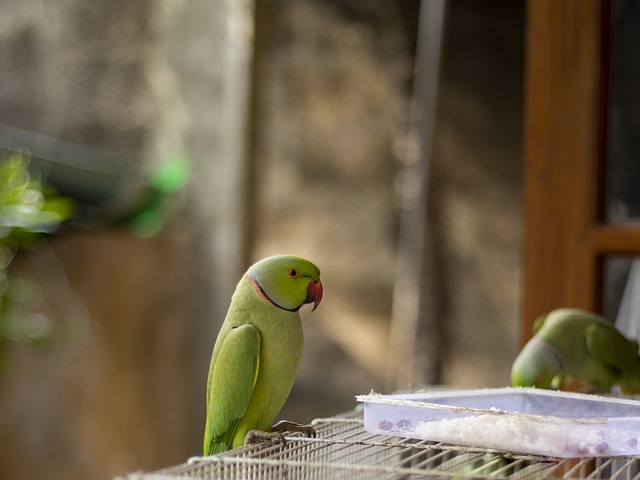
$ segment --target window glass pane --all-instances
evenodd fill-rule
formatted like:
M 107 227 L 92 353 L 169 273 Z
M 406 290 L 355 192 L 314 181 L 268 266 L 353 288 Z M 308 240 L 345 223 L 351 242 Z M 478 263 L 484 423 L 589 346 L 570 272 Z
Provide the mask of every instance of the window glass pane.
M 605 257 L 603 268 L 603 292 L 602 305 L 603 315 L 614 322 L 619 329 L 628 337 L 635 339 L 640 338 L 640 257 L 622 256 L 612 256 Z
M 605 199 L 604 212 L 605 220 L 612 223 L 640 222 L 640 57 L 638 53 L 640 42 L 640 0 L 617 0 L 611 3 L 611 35 L 610 70 L 608 99 L 605 177 Z

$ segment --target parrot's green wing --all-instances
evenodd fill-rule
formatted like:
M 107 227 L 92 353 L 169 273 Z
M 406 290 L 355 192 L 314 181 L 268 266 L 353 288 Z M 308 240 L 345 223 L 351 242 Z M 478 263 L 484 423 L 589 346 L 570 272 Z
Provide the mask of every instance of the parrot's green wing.
M 604 323 L 599 322 L 588 326 L 586 330 L 586 342 L 587 348 L 592 357 L 606 365 L 613 368 L 619 372 L 628 371 L 634 368 L 637 361 L 637 352 L 632 343 L 625 338 L 614 326 Z
M 258 330 L 254 325 L 246 324 L 231 328 L 225 337 L 210 368 L 207 391 L 207 419 L 205 428 L 204 455 L 211 455 L 229 449 L 239 419 L 244 415 L 252 395 L 259 367 L 260 344 L 261 338 Z M 211 396 L 212 391 L 216 392 L 215 396 Z

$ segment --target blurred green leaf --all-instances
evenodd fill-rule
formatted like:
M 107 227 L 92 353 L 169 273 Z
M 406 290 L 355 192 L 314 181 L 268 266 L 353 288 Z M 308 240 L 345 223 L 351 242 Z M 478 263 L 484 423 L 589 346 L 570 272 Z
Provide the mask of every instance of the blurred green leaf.
M 141 190 L 141 195 L 137 202 L 114 221 L 115 225 L 126 225 L 134 235 L 140 238 L 148 238 L 158 233 L 162 228 L 172 212 L 173 201 L 188 182 L 191 170 L 190 160 L 186 155 L 180 154 L 169 158 L 153 169 L 148 175 Z
M 23 155 L 14 154 L 0 162 L 0 340 L 37 342 L 41 343 L 53 334 L 52 322 L 41 315 L 27 315 L 19 311 L 19 306 L 32 306 L 38 297 L 36 288 L 25 280 L 9 276 L 6 271 L 18 250 L 34 248 L 43 234 L 54 232 L 62 223 L 73 215 L 74 203 L 71 199 L 58 196 L 57 192 L 44 184 L 29 171 L 29 158 Z
M 191 165 L 189 158 L 183 154 L 169 158 L 150 173 L 148 181 L 151 187 L 163 193 L 175 193 L 181 190 L 185 185 L 190 177 Z

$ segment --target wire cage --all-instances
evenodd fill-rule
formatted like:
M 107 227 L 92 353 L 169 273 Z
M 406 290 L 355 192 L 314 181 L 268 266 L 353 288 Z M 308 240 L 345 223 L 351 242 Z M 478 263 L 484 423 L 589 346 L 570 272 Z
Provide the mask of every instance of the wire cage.
M 314 479 L 390 479 L 398 480 L 437 479 L 640 479 L 640 457 L 604 457 L 563 459 L 526 455 L 373 434 L 364 431 L 362 408 L 357 408 L 352 411 L 329 418 L 315 419 L 313 423 L 317 433 L 317 438 L 307 438 L 294 434 L 287 436 L 285 444 L 247 446 L 221 454 L 208 457 L 196 457 L 183 464 L 152 473 L 134 473 L 116 480 L 222 479 L 226 480 L 289 479 L 309 480 Z

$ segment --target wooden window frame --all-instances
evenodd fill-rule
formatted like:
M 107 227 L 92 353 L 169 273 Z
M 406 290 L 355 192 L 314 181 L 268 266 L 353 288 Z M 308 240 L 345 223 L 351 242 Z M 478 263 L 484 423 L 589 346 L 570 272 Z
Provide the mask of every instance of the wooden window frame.
M 603 217 L 604 164 L 607 76 L 609 48 L 609 2 L 605 0 L 529 0 L 527 7 L 527 34 L 525 88 L 524 169 L 523 323 L 522 342 L 530 338 L 535 317 L 552 309 L 563 306 L 578 307 L 598 312 L 602 309 L 601 286 L 603 257 L 608 254 L 640 254 L 640 228 L 629 225 L 604 224 Z

